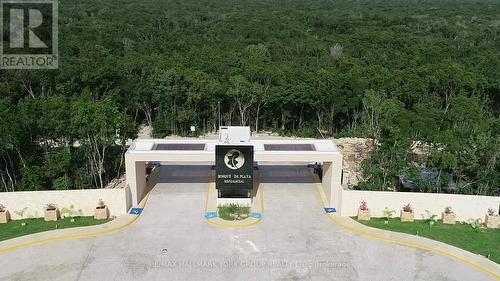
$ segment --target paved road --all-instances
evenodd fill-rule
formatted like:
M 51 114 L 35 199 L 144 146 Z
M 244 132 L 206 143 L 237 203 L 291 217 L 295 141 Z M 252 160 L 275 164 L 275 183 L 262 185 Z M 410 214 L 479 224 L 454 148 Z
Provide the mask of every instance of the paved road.
M 338 228 L 325 217 L 313 184 L 309 181 L 306 168 L 293 167 L 262 167 L 265 208 L 263 222 L 252 228 L 240 229 L 221 229 L 208 225 L 203 218 L 207 186 L 206 179 L 210 167 L 200 166 L 187 168 L 169 166 L 162 169 L 159 183 L 154 189 L 148 205 L 139 221 L 131 227 L 114 235 L 91 239 L 58 242 L 16 251 L 1 256 L 0 280 L 234 280 L 371 280 L 402 280 L 490 280 L 488 276 L 467 266 L 444 257 L 414 249 L 355 236 Z

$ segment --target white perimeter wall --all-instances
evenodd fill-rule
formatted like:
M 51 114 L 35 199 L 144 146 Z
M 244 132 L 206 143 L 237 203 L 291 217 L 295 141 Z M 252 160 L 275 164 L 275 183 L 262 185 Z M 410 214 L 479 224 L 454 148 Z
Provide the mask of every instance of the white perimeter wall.
M 366 201 L 373 217 L 382 217 L 385 207 L 396 211 L 394 217 L 399 217 L 402 206 L 409 203 L 414 207 L 415 219 L 422 219 L 422 215 L 427 216 L 426 209 L 432 214 L 436 214 L 441 220 L 441 214 L 446 206 L 451 206 L 456 215 L 458 221 L 465 221 L 471 218 L 480 218 L 484 220 L 488 208 L 493 208 L 498 211 L 500 203 L 500 197 L 467 195 L 447 194 L 425 193 L 397 192 L 367 191 L 342 190 L 342 203 L 341 216 L 356 216 L 361 201 Z
M 91 189 L 79 190 L 45 191 L 7 192 L 0 192 L 0 204 L 3 204 L 11 214 L 12 219 L 32 218 L 43 217 L 45 205 L 49 203 L 56 204 L 60 211 L 62 216 L 93 216 L 95 208 L 100 198 L 109 208 L 111 216 L 117 216 L 127 213 L 131 205 L 131 199 L 129 186 L 118 189 Z

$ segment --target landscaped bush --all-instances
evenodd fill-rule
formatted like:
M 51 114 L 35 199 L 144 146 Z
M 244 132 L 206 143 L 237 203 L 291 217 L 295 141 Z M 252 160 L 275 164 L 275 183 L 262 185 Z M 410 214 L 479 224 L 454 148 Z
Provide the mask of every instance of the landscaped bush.
M 232 221 L 236 220 L 240 220 L 248 218 L 250 213 L 250 207 L 242 206 L 232 203 L 231 204 L 225 205 L 218 208 L 219 217 L 225 220 L 230 220 Z

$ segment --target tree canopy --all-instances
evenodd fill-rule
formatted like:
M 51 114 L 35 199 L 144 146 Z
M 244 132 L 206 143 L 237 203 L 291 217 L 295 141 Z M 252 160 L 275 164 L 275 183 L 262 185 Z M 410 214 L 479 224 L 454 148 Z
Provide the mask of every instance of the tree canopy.
M 414 141 L 428 144 L 432 149 L 424 164 L 454 176 L 460 183 L 459 193 L 498 194 L 500 169 L 497 160 L 499 151 L 500 57 L 500 2 L 492 0 L 469 1 L 461 0 L 417 1 L 319 0 L 306 1 L 286 0 L 228 1 L 99 0 L 77 1 L 61 0 L 59 4 L 59 38 L 60 60 L 58 70 L 0 70 L 0 186 L 2 191 L 102 187 L 121 172 L 126 139 L 135 136 L 138 124 L 151 124 L 154 136 L 187 135 L 191 125 L 197 126 L 199 133 L 214 132 L 219 125 L 248 125 L 255 131 L 265 130 L 287 135 L 314 137 L 358 136 L 375 138 L 380 144 L 364 168 L 369 177 L 361 188 L 390 190 L 397 175 L 414 173 L 415 166 L 408 154 Z

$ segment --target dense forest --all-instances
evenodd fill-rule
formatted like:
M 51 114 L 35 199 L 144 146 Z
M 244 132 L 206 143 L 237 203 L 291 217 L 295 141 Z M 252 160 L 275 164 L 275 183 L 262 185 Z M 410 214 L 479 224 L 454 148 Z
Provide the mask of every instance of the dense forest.
M 393 190 L 399 174 L 418 180 L 418 169 L 412 162 L 409 151 L 416 141 L 430 150 L 422 165 L 438 170 L 443 177 L 450 176 L 458 183 L 457 193 L 499 195 L 500 167 L 497 160 L 500 152 L 500 2 L 493 0 L 474 1 L 458 0 L 408 1 L 248 0 L 142 0 L 88 0 L 82 1 L 60 0 L 59 5 L 59 70 L 0 70 L 0 191 L 101 188 L 123 172 L 123 156 L 126 140 L 135 137 L 140 124 L 152 125 L 155 138 L 172 134 L 187 135 L 192 124 L 198 127 L 198 133 L 213 132 L 221 125 L 249 125 L 254 132 L 263 130 L 304 137 L 331 137 L 354 136 L 375 138 L 379 145 L 363 167 L 368 179 L 359 188 L 378 190 Z M 425 190 L 434 193 L 441 187 L 434 183 Z

